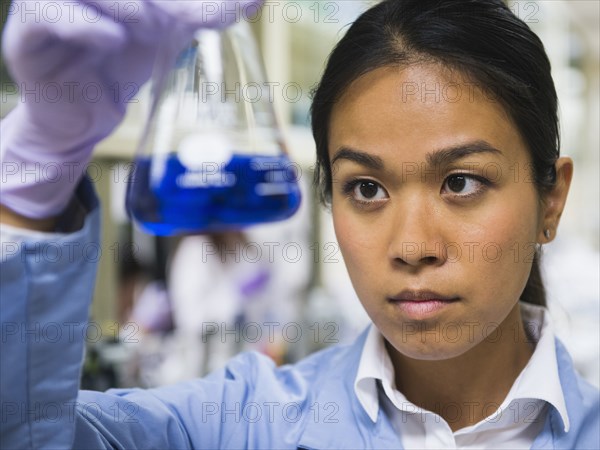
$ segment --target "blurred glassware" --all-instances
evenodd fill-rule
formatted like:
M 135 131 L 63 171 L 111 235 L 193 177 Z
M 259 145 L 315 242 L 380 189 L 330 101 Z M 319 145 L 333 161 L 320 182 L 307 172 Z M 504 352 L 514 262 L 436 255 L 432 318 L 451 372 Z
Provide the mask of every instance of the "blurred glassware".
M 269 87 L 260 54 L 248 23 L 243 21 L 224 30 L 199 30 L 190 46 L 180 53 L 175 61 L 169 60 L 167 48 L 159 53 L 153 75 L 151 108 L 137 153 L 135 168 L 130 177 L 127 196 L 127 208 L 130 214 L 145 230 L 158 235 L 169 235 L 243 228 L 249 225 L 286 219 L 296 212 L 301 201 L 295 166 L 289 159 L 273 107 L 273 97 L 263 92 Z

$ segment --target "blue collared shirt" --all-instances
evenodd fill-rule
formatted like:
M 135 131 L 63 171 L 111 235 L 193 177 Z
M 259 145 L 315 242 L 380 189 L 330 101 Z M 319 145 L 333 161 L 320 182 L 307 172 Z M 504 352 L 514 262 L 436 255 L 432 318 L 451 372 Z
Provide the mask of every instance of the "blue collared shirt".
M 0 358 L 1 431 L 0 444 L 2 448 L 185 448 L 364 448 L 393 449 L 402 448 L 402 440 L 385 411 L 380 409 L 374 422 L 355 394 L 354 387 L 361 353 L 367 336 L 365 331 L 351 346 L 335 346 L 310 356 L 295 364 L 278 367 L 266 357 L 255 353 L 246 353 L 233 358 L 226 367 L 201 379 L 155 389 L 113 389 L 104 393 L 78 390 L 85 333 L 98 259 L 99 237 L 99 209 L 90 184 L 84 181 L 77 192 L 89 211 L 82 230 L 43 241 L 26 239 L 21 242 L 3 243 L 0 288 L 0 315 L 2 335 Z M 556 340 L 556 359 L 570 425 L 566 432 L 560 413 L 553 406 L 549 407 L 543 428 L 533 444 L 534 448 L 600 448 L 600 429 L 599 392 L 578 376 L 564 347 Z
M 530 448 L 544 425 L 548 404 L 552 405 L 559 414 L 567 432 L 570 425 L 564 395 L 560 381 L 555 346 L 555 336 L 552 323 L 546 308 L 525 303 L 521 303 L 521 313 L 525 327 L 529 333 L 528 340 L 535 344 L 535 349 L 528 363 L 514 382 L 502 405 L 492 403 L 486 406 L 489 416 L 475 424 L 453 432 L 449 424 L 439 415 L 421 408 L 409 401 L 395 386 L 394 368 L 385 347 L 383 336 L 374 326 L 370 328 L 362 353 L 355 382 L 355 393 L 374 423 L 377 419 L 379 408 L 378 389 L 383 389 L 387 401 L 381 406 L 388 408 L 388 413 L 402 436 L 403 444 L 406 448 L 431 449 L 446 448 L 479 449 L 515 449 Z M 464 405 L 465 412 L 474 405 Z

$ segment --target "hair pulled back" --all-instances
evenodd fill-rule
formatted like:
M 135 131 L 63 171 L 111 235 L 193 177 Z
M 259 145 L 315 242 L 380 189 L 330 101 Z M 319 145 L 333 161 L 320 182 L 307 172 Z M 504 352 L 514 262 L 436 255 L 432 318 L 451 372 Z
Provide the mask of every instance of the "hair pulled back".
M 385 0 L 363 13 L 352 25 L 331 53 L 321 80 L 313 95 L 311 114 L 312 129 L 317 149 L 317 161 L 314 181 L 323 203 L 327 204 L 331 201 L 332 175 L 328 152 L 329 129 L 332 110 L 352 82 L 376 68 L 433 62 L 460 72 L 481 88 L 492 92 L 516 125 L 529 151 L 532 178 L 540 198 L 553 187 L 556 181 L 555 164 L 559 154 L 560 143 L 556 92 L 551 75 L 550 63 L 540 38 L 500 0 Z M 539 266 L 539 255 L 536 251 L 530 276 L 520 299 L 526 302 L 546 306 L 546 297 Z

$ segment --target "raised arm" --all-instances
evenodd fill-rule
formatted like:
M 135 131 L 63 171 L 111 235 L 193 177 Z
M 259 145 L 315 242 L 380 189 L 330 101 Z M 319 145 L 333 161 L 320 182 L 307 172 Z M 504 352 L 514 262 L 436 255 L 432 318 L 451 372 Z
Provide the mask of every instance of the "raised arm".
M 102 2 L 85 1 L 54 3 L 27 0 L 12 2 L 3 38 L 3 52 L 23 101 L 1 122 L 0 154 L 2 166 L 2 189 L 0 194 L 1 250 L 0 303 L 1 339 L 0 362 L 0 448 L 139 447 L 188 447 L 191 441 L 186 426 L 176 407 L 168 407 L 168 399 L 148 392 L 140 396 L 137 392 L 78 393 L 85 332 L 100 250 L 99 209 L 93 188 L 83 175 L 95 144 L 110 133 L 122 119 L 133 87 L 137 90 L 149 77 L 159 45 L 168 45 L 174 53 L 190 38 L 194 29 L 201 26 L 222 27 L 236 20 L 253 2 L 160 1 Z M 97 89 L 94 98 L 87 89 Z

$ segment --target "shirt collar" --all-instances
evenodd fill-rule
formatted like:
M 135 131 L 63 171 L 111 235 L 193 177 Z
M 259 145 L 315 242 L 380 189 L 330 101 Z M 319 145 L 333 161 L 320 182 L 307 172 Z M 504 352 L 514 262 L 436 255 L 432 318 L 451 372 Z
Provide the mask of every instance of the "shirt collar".
M 507 405 L 513 400 L 522 398 L 543 400 L 552 405 L 560 413 L 566 433 L 570 427 L 564 395 L 560 381 L 555 347 L 554 342 L 555 336 L 553 327 L 547 308 L 521 302 L 521 310 L 526 332 L 531 340 L 536 343 L 535 349 L 528 363 L 515 381 L 504 403 Z M 404 399 L 402 403 L 408 402 L 401 393 L 395 390 L 394 369 L 386 349 L 383 336 L 375 326 L 371 325 L 362 351 L 358 369 L 354 384 L 354 390 L 360 403 L 372 421 L 376 422 L 379 409 L 379 404 L 376 380 L 380 380 L 389 399 L 398 407 L 398 399 Z
M 359 401 L 373 422 L 376 422 L 379 409 L 377 386 L 376 381 L 380 380 L 391 383 L 393 379 L 393 366 L 385 348 L 383 337 L 375 326 L 371 325 L 362 351 L 358 369 L 354 384 L 354 389 Z
M 570 430 L 570 422 L 567 411 L 564 393 L 560 381 L 556 352 L 554 327 L 548 310 L 540 306 L 525 303 L 521 303 L 521 312 L 526 332 L 531 340 L 536 343 L 536 347 L 529 361 L 513 385 L 506 399 L 530 398 L 544 400 L 553 406 L 559 413 L 563 422 L 565 433 Z

